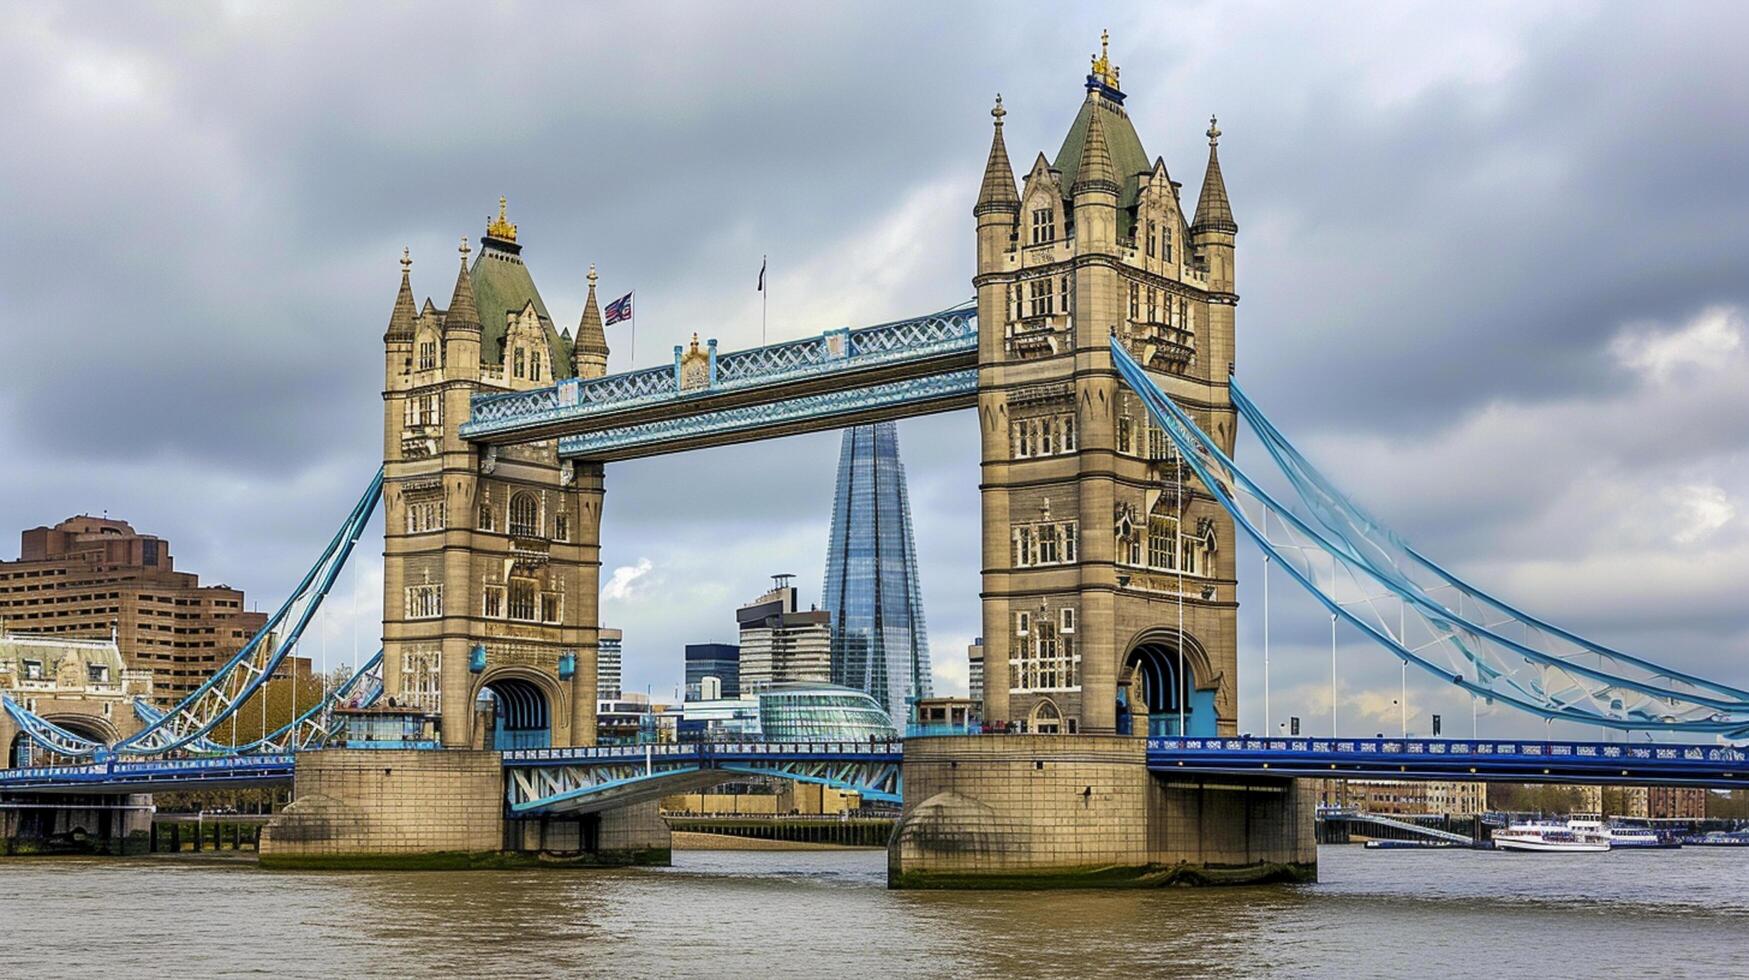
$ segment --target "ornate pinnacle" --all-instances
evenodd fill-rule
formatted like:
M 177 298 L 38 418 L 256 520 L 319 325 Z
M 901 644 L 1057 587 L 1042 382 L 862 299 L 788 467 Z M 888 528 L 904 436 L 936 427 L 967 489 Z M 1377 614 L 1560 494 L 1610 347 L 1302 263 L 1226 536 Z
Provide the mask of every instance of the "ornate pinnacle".
M 994 108 L 990 111 L 995 121 L 994 125 L 999 128 L 1003 123 L 1003 117 L 1007 114 L 1003 104 L 1002 96 L 997 92 Z
M 469 246 L 467 236 L 462 236 L 460 240 L 459 251 L 462 261 L 465 265 L 468 256 L 471 250 Z
M 487 232 L 489 236 L 512 242 L 516 241 L 517 227 L 507 221 L 507 198 L 501 195 L 497 217 L 488 221 Z
M 1115 90 L 1118 86 L 1117 70 L 1111 64 L 1109 56 L 1109 33 L 1106 29 L 1101 31 L 1101 50 L 1098 56 L 1092 56 L 1092 64 L 1090 74 L 1101 83 Z
M 404 246 L 403 251 L 403 255 L 400 261 L 403 269 L 403 274 L 406 275 L 410 272 L 410 267 L 412 263 L 410 256 L 410 247 Z
M 598 278 L 595 265 L 591 263 L 588 270 L 587 276 L 587 280 L 590 288 L 593 289 L 596 285 Z
M 1218 145 L 1218 139 L 1222 135 L 1221 131 L 1216 124 L 1216 117 L 1211 114 L 1210 121 L 1210 126 L 1205 135 L 1208 137 L 1211 147 Z

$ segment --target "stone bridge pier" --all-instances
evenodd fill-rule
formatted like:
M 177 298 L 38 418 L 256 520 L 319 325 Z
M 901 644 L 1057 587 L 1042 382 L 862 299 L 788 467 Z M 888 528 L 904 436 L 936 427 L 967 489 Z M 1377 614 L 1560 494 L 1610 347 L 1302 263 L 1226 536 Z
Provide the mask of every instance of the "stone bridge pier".
M 1150 772 L 1145 759 L 1145 740 L 1126 736 L 986 735 L 908 739 L 904 758 L 905 805 L 889 846 L 889 885 L 896 888 L 1067 887 L 1186 884 L 1230 884 L 1315 880 L 1314 798 L 1309 788 L 1292 779 L 1192 776 Z

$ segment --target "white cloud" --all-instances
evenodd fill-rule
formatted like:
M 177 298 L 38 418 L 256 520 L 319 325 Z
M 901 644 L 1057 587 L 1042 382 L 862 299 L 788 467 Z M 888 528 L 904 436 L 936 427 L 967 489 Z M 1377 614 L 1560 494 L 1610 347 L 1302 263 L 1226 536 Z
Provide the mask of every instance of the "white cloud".
M 1610 352 L 1624 367 L 1645 371 L 1655 381 L 1664 381 L 1675 372 L 1686 368 L 1715 369 L 1722 363 L 1736 362 L 1743 346 L 1743 312 L 1735 307 L 1717 306 L 1705 310 L 1686 325 L 1672 330 L 1660 330 L 1654 325 L 1637 325 L 1624 330 L 1611 342 Z
M 616 567 L 608 582 L 601 590 L 601 596 L 603 600 L 627 602 L 632 601 L 647 591 L 648 582 L 640 583 L 655 567 L 649 558 L 640 558 L 636 564 Z
M 1735 515 L 1737 509 L 1725 490 L 1715 485 L 1686 485 L 1665 492 L 1664 499 L 1679 516 L 1679 523 L 1671 536 L 1677 544 L 1693 544 L 1702 540 L 1729 523 Z

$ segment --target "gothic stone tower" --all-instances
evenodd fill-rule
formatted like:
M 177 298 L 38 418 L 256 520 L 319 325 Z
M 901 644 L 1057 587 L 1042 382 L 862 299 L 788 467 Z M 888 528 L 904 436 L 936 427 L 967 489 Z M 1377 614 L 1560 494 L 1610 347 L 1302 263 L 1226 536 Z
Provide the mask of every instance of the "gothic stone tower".
M 554 440 L 515 446 L 476 447 L 456 436 L 474 394 L 539 387 L 578 373 L 589 378 L 605 373 L 607 351 L 590 268 L 588 299 L 576 339 L 556 329 L 525 265 L 502 199 L 471 268 L 466 238 L 449 308 L 439 311 L 429 299 L 416 311 L 405 254 L 401 284 L 384 342 L 384 647 L 385 697 L 441 715 L 441 741 L 447 747 L 479 746 L 491 738 L 499 748 L 589 744 L 594 742 L 600 511 L 603 495 L 601 467 L 560 461 Z M 496 697 L 495 721 L 475 712 L 475 700 L 488 688 Z
M 1124 108 L 1124 94 L 1103 46 L 1085 82 L 1085 99 L 1053 163 L 1040 154 L 1016 188 L 1002 133 L 1004 109 L 998 96 L 992 147 L 976 207 L 982 478 L 985 718 L 1031 732 L 1174 733 L 1181 717 L 1189 734 L 1227 734 L 1236 731 L 1236 584 L 1231 520 L 1175 456 L 1170 444 L 1112 368 L 1108 341 L 1114 333 L 1166 391 L 1231 452 L 1235 421 L 1226 385 L 1234 357 L 1234 224 L 1216 156 L 1217 131 L 1211 119 L 1208 167 L 1194 217 L 1186 215 L 1163 160 L 1149 160 Z

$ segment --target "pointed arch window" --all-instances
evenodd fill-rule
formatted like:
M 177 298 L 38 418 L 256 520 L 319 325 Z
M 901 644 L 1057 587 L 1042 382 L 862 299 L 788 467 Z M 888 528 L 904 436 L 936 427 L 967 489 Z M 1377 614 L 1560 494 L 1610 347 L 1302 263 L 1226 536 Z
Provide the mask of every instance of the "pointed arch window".
M 522 491 L 513 496 L 510 502 L 509 519 L 509 533 L 514 536 L 533 537 L 539 534 L 539 502 L 533 493 Z
M 514 349 L 513 360 L 513 373 L 514 377 L 520 379 L 526 377 L 525 356 L 525 350 L 520 346 Z
M 542 357 L 538 351 L 531 351 L 529 362 L 529 379 L 535 381 L 540 381 L 542 378 Z
M 419 370 L 431 370 L 437 368 L 437 346 L 435 340 L 426 339 L 419 342 L 418 365 Z

